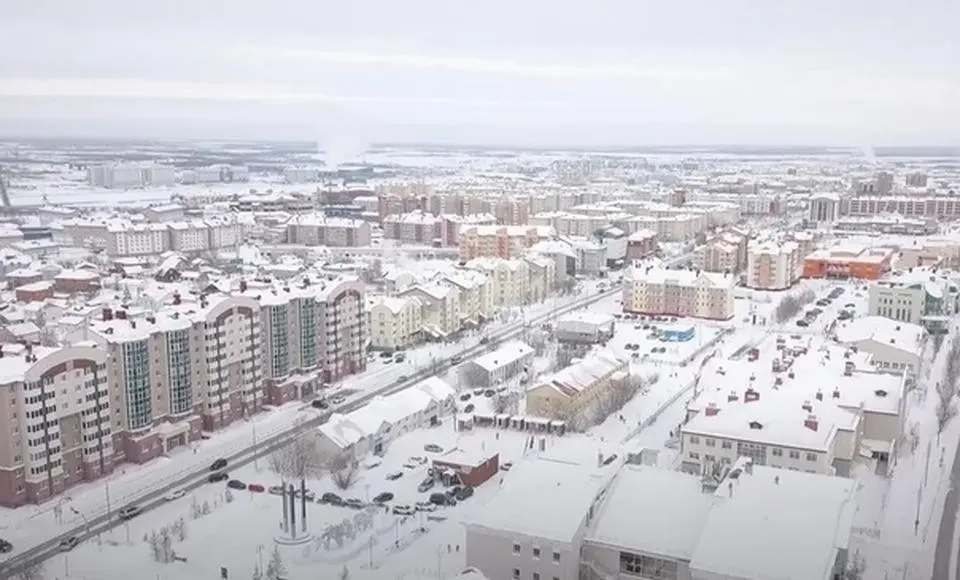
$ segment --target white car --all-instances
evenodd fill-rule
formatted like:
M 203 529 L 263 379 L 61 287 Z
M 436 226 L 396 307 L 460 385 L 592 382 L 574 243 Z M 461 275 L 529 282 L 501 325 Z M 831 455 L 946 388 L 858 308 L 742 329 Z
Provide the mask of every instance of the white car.
M 416 505 L 416 510 L 426 512 L 432 512 L 436 511 L 437 507 L 436 505 L 430 502 L 418 502 Z
M 417 512 L 414 508 L 408 505 L 397 505 L 392 508 L 392 513 L 396 515 L 413 515 Z
M 170 492 L 164 496 L 164 501 L 173 501 L 183 497 L 186 495 L 186 491 L 182 489 L 178 489 Z

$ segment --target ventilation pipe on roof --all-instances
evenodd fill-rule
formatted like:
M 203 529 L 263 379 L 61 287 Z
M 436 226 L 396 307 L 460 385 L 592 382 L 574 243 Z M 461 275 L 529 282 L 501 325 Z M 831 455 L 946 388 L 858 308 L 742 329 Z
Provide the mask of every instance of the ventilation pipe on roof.
M 818 429 L 819 423 L 818 419 L 816 415 L 810 414 L 804 422 L 804 426 L 809 429 L 813 431 L 817 431 Z
M 823 395 L 822 390 L 818 389 L 818 390 L 815 396 L 817 401 L 823 401 Z

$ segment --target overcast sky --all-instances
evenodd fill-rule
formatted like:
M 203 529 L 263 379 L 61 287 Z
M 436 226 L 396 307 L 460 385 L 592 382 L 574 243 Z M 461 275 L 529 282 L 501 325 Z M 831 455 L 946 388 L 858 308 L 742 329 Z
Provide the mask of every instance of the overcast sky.
M 105 0 L 5 0 L 0 30 L 0 132 L 19 135 L 247 138 L 566 145 L 691 144 L 701 143 L 878 145 L 885 144 L 956 144 L 960 137 L 960 0 Z

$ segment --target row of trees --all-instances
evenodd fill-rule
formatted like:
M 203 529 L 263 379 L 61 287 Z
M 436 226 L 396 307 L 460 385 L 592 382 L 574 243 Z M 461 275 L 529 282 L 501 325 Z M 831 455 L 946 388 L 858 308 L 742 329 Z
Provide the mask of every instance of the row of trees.
M 815 291 L 807 289 L 799 293 L 784 296 L 777 305 L 774 312 L 774 318 L 776 322 L 781 324 L 788 321 L 799 314 L 805 306 L 813 302 L 816 296 Z
M 659 381 L 659 375 L 645 377 L 639 374 L 626 374 L 620 379 L 615 381 L 609 386 L 585 409 L 572 410 L 566 407 L 554 410 L 550 414 L 552 418 L 564 421 L 569 429 L 576 431 L 584 431 L 603 422 L 609 417 L 622 410 L 624 406 L 649 385 Z
M 938 429 L 938 434 L 942 432 L 951 419 L 957 414 L 956 399 L 960 385 L 960 341 L 955 336 L 951 338 L 950 347 L 947 357 L 946 367 L 943 376 L 936 386 L 937 402 L 936 413 Z

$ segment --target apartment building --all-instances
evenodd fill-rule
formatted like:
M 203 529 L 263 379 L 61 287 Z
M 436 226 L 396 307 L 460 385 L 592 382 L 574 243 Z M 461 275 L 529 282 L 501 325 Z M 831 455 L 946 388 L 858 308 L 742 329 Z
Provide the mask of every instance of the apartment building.
M 738 273 L 747 267 L 747 257 L 749 240 L 747 236 L 731 230 L 722 232 L 716 236 L 706 241 L 704 245 L 697 248 L 695 252 L 693 261 L 696 267 L 709 272 Z
M 87 179 L 89 184 L 96 187 L 102 187 L 112 189 L 133 189 L 137 188 L 171 186 L 175 184 L 175 169 L 170 166 L 151 164 L 103 164 L 101 165 L 93 165 L 87 168 Z
M 529 222 L 530 210 L 528 203 L 524 200 L 518 199 L 505 199 L 494 202 L 492 212 L 496 219 L 498 224 L 513 226 L 525 225 Z
M 383 220 L 382 225 L 385 238 L 398 240 L 404 243 L 423 245 L 431 245 L 435 239 L 444 239 L 444 234 L 442 230 L 445 220 L 441 217 L 435 216 L 419 210 L 407 213 L 387 215 Z
M 657 267 L 630 267 L 624 275 L 623 296 L 622 300 L 624 312 L 653 315 L 686 316 L 709 319 L 728 320 L 734 316 L 734 288 L 737 281 L 733 275 L 712 273 L 695 270 L 669 270 Z
M 652 230 L 641 229 L 634 232 L 627 239 L 627 246 L 626 250 L 625 263 L 629 264 L 635 261 L 640 261 L 655 255 L 658 249 L 657 234 Z
M 182 171 L 180 177 L 181 183 L 186 184 L 223 183 L 233 183 L 249 181 L 249 168 L 246 166 L 232 166 L 225 164 L 216 164 L 204 167 L 199 167 Z
M 908 218 L 932 218 L 942 220 L 952 220 L 960 217 L 960 199 L 955 197 L 939 196 L 871 196 L 858 196 L 845 199 L 842 208 L 842 214 L 850 216 L 862 216 L 869 217 L 885 214 L 896 214 Z
M 64 234 L 73 245 L 102 250 L 110 257 L 146 256 L 162 254 L 170 249 L 186 253 L 218 249 L 234 248 L 243 242 L 243 229 L 241 223 L 233 217 L 221 216 L 202 220 L 156 223 L 136 223 L 123 220 L 96 221 L 84 220 L 69 220 L 63 224 Z
M 626 380 L 629 374 L 629 362 L 618 358 L 610 352 L 600 352 L 584 359 L 547 377 L 540 383 L 527 390 L 526 395 L 526 412 L 533 416 L 566 421 L 570 426 L 581 427 L 580 422 L 589 427 L 591 414 L 596 410 L 597 402 L 612 388 Z
M 0 427 L 7 436 L 0 438 L 0 505 L 12 507 L 41 502 L 85 481 L 91 481 L 112 472 L 115 461 L 117 437 L 114 427 L 111 377 L 108 372 L 109 354 L 105 349 L 89 346 L 51 347 L 4 344 L 0 346 L 0 406 L 7 411 L 0 418 Z
M 445 215 L 464 216 L 478 214 L 493 214 L 493 202 L 478 195 L 466 194 L 444 193 L 440 194 L 434 193 L 427 198 L 426 211 L 435 216 Z
M 441 282 L 455 287 L 459 294 L 459 305 L 461 317 L 467 324 L 478 325 L 494 316 L 496 306 L 494 298 L 495 291 L 494 284 L 486 273 L 475 270 L 461 269 L 453 273 L 445 275 L 441 278 Z
M 803 263 L 799 244 L 792 242 L 786 242 L 780 243 L 769 241 L 752 243 L 748 246 L 745 285 L 750 288 L 765 290 L 783 290 L 791 287 L 802 277 Z
M 540 240 L 538 227 L 522 226 L 480 226 L 474 225 L 460 228 L 458 244 L 459 248 L 460 260 L 465 261 L 483 257 L 491 257 L 509 259 L 523 256 L 527 250 Z
M 876 280 L 880 278 L 890 271 L 895 251 L 891 248 L 880 247 L 870 248 L 863 246 L 850 246 L 819 250 L 805 257 L 804 261 L 803 274 L 804 278 L 822 278 Z
M 492 300 L 495 308 L 517 306 L 530 303 L 533 298 L 530 291 L 530 265 L 523 259 L 478 258 L 468 262 L 465 267 L 481 272 L 486 275 L 492 286 L 493 292 Z
M 808 221 L 815 226 L 832 224 L 841 216 L 841 199 L 838 195 L 830 193 L 819 193 L 811 196 L 809 204 Z
M 423 305 L 414 295 L 405 297 L 377 297 L 372 299 L 368 308 L 369 324 L 370 349 L 391 352 L 411 346 L 420 341 L 423 324 L 422 316 L 423 312 Z
M 365 247 L 371 245 L 371 228 L 368 222 L 356 219 L 329 217 L 322 214 L 313 213 L 295 215 L 286 223 L 286 241 L 290 244 L 313 246 L 344 247 Z
M 416 298 L 422 305 L 421 319 L 423 332 L 428 337 L 435 339 L 443 339 L 461 330 L 464 319 L 460 303 L 460 291 L 453 285 L 444 283 L 439 280 L 425 284 L 419 284 L 401 291 L 398 296 L 406 298 Z
M 939 228 L 939 224 L 936 218 L 927 217 L 919 218 L 910 218 L 894 215 L 879 215 L 875 216 L 851 216 L 840 218 L 834 222 L 834 229 L 849 232 L 874 232 L 886 234 L 896 234 L 921 236 L 935 234 Z
M 347 375 L 363 371 L 366 366 L 366 347 L 368 332 L 363 283 L 355 278 L 343 278 L 332 281 L 314 281 L 304 277 L 285 285 L 265 288 L 251 286 L 244 291 L 246 295 L 254 295 L 262 306 L 260 317 L 263 329 L 262 348 L 264 352 L 264 375 L 267 385 L 267 396 L 274 404 L 310 396 L 324 385 L 340 381 Z
M 554 260 L 543 256 L 531 255 L 527 255 L 524 259 L 528 266 L 529 278 L 529 285 L 528 294 L 530 302 L 541 302 L 554 292 L 556 287 L 556 264 Z

